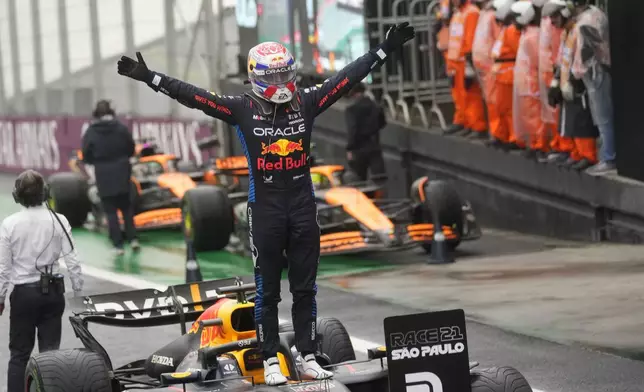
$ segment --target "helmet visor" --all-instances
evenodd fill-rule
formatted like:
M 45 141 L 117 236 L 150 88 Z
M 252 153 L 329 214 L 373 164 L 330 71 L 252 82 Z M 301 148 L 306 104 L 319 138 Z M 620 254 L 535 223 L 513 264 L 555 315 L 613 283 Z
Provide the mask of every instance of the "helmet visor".
M 296 68 L 294 64 L 292 65 L 277 68 L 259 69 L 255 68 L 253 71 L 256 81 L 268 85 L 284 85 L 296 79 Z

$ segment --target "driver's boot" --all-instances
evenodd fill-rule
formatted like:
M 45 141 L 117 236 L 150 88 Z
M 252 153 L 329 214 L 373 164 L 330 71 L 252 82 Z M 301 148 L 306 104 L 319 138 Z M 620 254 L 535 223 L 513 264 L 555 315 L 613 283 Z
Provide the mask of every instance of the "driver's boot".
M 301 371 L 307 378 L 318 380 L 328 379 L 332 377 L 333 373 L 329 371 L 324 369 L 318 364 L 314 354 L 308 354 L 300 361 Z
M 286 384 L 288 380 L 282 373 L 280 367 L 279 361 L 277 357 L 272 357 L 263 361 L 264 367 L 264 377 L 266 385 L 279 385 Z

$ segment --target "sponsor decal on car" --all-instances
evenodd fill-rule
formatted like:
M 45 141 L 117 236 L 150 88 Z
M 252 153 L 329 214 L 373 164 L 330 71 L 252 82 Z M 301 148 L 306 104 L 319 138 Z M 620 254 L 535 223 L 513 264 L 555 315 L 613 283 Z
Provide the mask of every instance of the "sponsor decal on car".
M 166 356 L 152 355 L 151 363 L 170 367 L 174 367 L 173 360 L 173 358 L 167 357 Z
M 290 390 L 294 392 L 307 392 L 326 391 L 335 388 L 335 384 L 330 381 L 325 381 L 327 382 L 302 385 L 296 385 L 290 386 Z
M 225 376 L 238 375 L 239 373 L 238 368 L 234 360 L 221 360 L 220 363 L 220 368 L 223 376 Z
M 184 372 L 172 373 L 171 376 L 173 378 L 185 378 L 191 375 L 193 373 L 189 371 Z

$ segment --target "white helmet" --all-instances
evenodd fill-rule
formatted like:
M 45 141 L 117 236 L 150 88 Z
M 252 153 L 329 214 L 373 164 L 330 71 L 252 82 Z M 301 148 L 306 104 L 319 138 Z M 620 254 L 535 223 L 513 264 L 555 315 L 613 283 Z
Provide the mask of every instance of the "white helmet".
M 276 103 L 283 103 L 291 101 L 294 95 L 296 88 L 296 65 L 293 57 L 283 44 L 275 42 L 265 42 L 250 49 L 248 57 L 248 77 L 252 85 L 253 92 L 258 96 L 268 101 Z
M 515 0 L 494 0 L 492 4 L 493 8 L 496 10 L 495 15 L 497 20 L 505 20 L 509 13 L 510 13 L 511 7 Z
M 535 9 L 533 5 L 530 1 L 520 1 L 515 3 L 511 5 L 511 10 L 516 16 L 516 23 L 522 26 L 525 26 L 531 22 L 534 18 L 536 14 Z
M 572 17 L 572 12 L 571 8 L 572 4 L 566 0 L 549 0 L 544 6 L 542 10 L 542 17 L 549 17 L 557 13 L 557 12 L 561 12 L 561 15 L 566 19 Z

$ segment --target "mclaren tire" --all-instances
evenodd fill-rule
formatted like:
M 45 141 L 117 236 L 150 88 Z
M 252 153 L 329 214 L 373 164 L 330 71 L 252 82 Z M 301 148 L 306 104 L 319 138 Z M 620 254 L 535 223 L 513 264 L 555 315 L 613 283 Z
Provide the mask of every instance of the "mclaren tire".
M 414 219 L 414 223 L 434 223 L 434 214 L 438 214 L 438 219 L 441 225 L 451 227 L 458 239 L 450 240 L 446 240 L 447 244 L 452 251 L 459 246 L 463 232 L 463 221 L 462 200 L 453 185 L 447 181 L 439 180 L 433 180 L 427 182 L 424 186 L 425 196 L 420 207 L 416 212 Z M 431 243 L 425 243 L 421 246 L 428 252 L 431 252 Z M 412 192 L 419 192 L 419 189 L 412 189 Z
M 471 388 L 471 392 L 532 392 L 532 389 L 523 375 L 517 370 L 511 367 L 495 367 L 486 369 L 473 370 L 471 374 L 472 379 Z
M 55 173 L 48 178 L 49 192 L 49 197 L 48 202 L 52 210 L 65 216 L 72 227 L 81 227 L 86 222 L 88 214 L 92 208 L 88 193 L 89 187 L 86 179 L 80 174 L 71 172 Z
M 29 392 L 57 392 L 61 391 L 110 392 L 114 390 L 108 367 L 102 357 L 97 353 L 84 349 L 67 349 L 65 350 L 48 351 L 32 356 L 28 363 L 25 374 L 25 389 Z
M 202 251 L 221 250 L 228 245 L 233 228 L 234 222 L 232 206 L 225 191 L 219 187 L 208 185 L 202 185 L 187 191 L 184 195 L 182 202 L 182 228 L 186 236 L 192 241 L 195 251 Z

